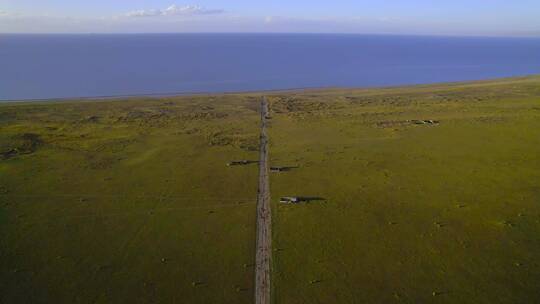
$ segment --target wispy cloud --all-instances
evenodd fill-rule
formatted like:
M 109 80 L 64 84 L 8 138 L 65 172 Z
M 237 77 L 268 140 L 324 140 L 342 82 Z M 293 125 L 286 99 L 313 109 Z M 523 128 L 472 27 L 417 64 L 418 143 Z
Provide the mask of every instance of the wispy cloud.
M 492 22 L 485 22 L 482 27 L 476 25 L 475 32 L 470 32 L 471 25 L 465 22 L 459 23 L 451 23 L 447 21 L 405 18 L 384 15 L 378 16 L 336 17 L 303 17 L 272 15 L 260 16 L 245 15 L 230 11 L 225 12 L 221 9 L 211 9 L 196 5 L 172 5 L 164 9 L 153 9 L 134 11 L 128 13 L 104 16 L 67 16 L 51 14 L 27 13 L 8 10 L 0 10 L 0 33 L 154 33 L 158 32 L 169 33 L 192 32 L 246 32 L 343 33 L 440 35 L 522 36 L 540 36 L 540 32 L 537 27 L 526 22 L 522 24 L 501 24 L 496 20 Z
M 129 12 L 124 16 L 131 17 L 145 17 L 168 16 L 182 16 L 205 15 L 220 14 L 225 11 L 221 9 L 209 9 L 201 6 L 195 5 L 188 5 L 182 6 L 176 5 L 172 5 L 165 9 L 160 9 L 138 10 Z

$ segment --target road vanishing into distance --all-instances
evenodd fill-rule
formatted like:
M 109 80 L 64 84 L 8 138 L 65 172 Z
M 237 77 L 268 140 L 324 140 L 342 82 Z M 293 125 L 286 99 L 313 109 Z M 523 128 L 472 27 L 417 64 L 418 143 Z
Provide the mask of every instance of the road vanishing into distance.
M 255 284 L 255 304 L 269 304 L 271 287 L 270 278 L 271 252 L 271 243 L 272 239 L 271 226 L 271 219 L 270 198 L 268 172 L 268 139 L 266 129 L 267 125 L 268 105 L 266 97 L 263 97 L 261 104 L 261 123 L 260 146 L 259 173 L 259 179 L 257 205 L 257 220 L 256 253 Z

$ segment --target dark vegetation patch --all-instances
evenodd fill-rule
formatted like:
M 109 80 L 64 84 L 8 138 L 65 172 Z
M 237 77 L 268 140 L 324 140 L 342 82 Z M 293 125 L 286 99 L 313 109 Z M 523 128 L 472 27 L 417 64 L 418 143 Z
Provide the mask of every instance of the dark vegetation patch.
M 2 185 L 0 185 L 0 195 L 4 195 L 9 193 L 9 191 L 7 187 Z
M 210 146 L 230 146 L 242 149 L 248 151 L 257 151 L 259 143 L 258 142 L 258 138 L 256 135 L 240 133 L 241 132 L 234 132 L 216 131 L 207 133 L 206 137 L 207 141 Z
M 126 147 L 138 141 L 134 138 L 116 138 L 114 139 L 108 140 L 97 145 L 95 151 L 100 152 L 111 152 L 115 153 L 123 151 Z
M 249 97 L 245 99 L 247 100 L 247 101 L 245 105 L 243 106 L 247 109 L 253 112 L 255 112 L 259 113 L 260 109 L 260 97 Z
M 85 117 L 82 121 L 82 122 L 91 123 L 98 123 L 100 119 L 100 117 L 93 115 L 92 115 Z
M 407 120 L 389 120 L 385 121 L 380 121 L 376 123 L 376 126 L 380 128 L 393 128 L 406 126 L 411 125 L 411 122 Z
M 220 112 L 210 112 L 205 111 L 201 112 L 195 112 L 183 115 L 180 118 L 183 120 L 206 120 L 219 119 L 224 118 L 228 116 L 228 114 Z
M 347 96 L 344 98 L 352 104 L 361 105 L 375 105 L 381 104 L 397 106 L 404 106 L 412 104 L 415 99 L 409 96 L 362 96 Z
M 159 120 L 166 117 L 170 115 L 171 111 L 164 109 L 149 108 L 147 109 L 134 109 L 122 114 L 117 117 L 117 122 L 137 122 L 148 123 L 155 120 Z
M 105 155 L 93 153 L 89 153 L 86 158 L 86 162 L 83 165 L 84 167 L 95 170 L 109 169 L 116 163 L 122 160 L 122 158 L 118 156 L 114 155 Z
M 226 113 L 215 111 L 213 107 L 209 106 L 202 106 L 204 107 L 199 107 L 190 111 L 186 111 L 181 108 L 169 107 L 150 108 L 140 109 L 134 109 L 116 116 L 116 122 L 127 123 L 136 123 L 141 126 L 153 127 L 152 126 L 158 127 L 165 125 L 173 121 L 181 121 L 209 120 L 225 118 L 229 115 Z
M 6 141 L 8 142 L 1 143 L 0 149 L 0 158 L 4 160 L 21 155 L 30 154 L 34 153 L 43 142 L 40 136 L 36 134 L 32 133 L 24 133 L 22 134 L 13 136 Z
M 201 132 L 201 129 L 197 128 L 190 128 L 186 129 L 182 132 L 180 133 L 189 135 L 196 134 L 197 134 Z
M 3 124 L 11 122 L 15 120 L 16 119 L 16 115 L 14 111 L 0 111 L 0 124 Z
M 344 105 L 337 103 L 333 102 L 329 102 L 314 100 L 307 99 L 294 96 L 278 96 L 271 104 L 271 111 L 275 113 L 283 113 L 287 114 L 291 116 L 308 115 L 323 115 L 327 114 L 332 111 L 338 110 L 344 108 Z

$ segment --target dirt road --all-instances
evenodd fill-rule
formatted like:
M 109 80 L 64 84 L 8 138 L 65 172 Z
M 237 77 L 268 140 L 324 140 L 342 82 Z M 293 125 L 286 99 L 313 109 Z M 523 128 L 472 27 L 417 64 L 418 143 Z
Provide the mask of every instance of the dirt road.
M 255 304 L 270 304 L 270 292 L 271 286 L 270 281 L 271 249 L 271 242 L 272 238 L 271 229 L 271 221 L 270 198 L 268 174 L 268 139 L 266 131 L 267 124 L 268 106 L 266 98 L 264 96 L 261 105 L 261 124 L 260 147 L 259 174 L 259 185 L 257 205 L 257 226 L 256 249 L 255 287 Z

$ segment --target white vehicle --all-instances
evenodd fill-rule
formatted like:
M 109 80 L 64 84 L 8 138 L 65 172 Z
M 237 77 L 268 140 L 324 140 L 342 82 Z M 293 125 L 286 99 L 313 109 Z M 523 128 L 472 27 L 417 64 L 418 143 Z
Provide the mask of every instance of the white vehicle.
M 281 197 L 280 199 L 280 203 L 300 203 L 300 198 L 296 197 Z

